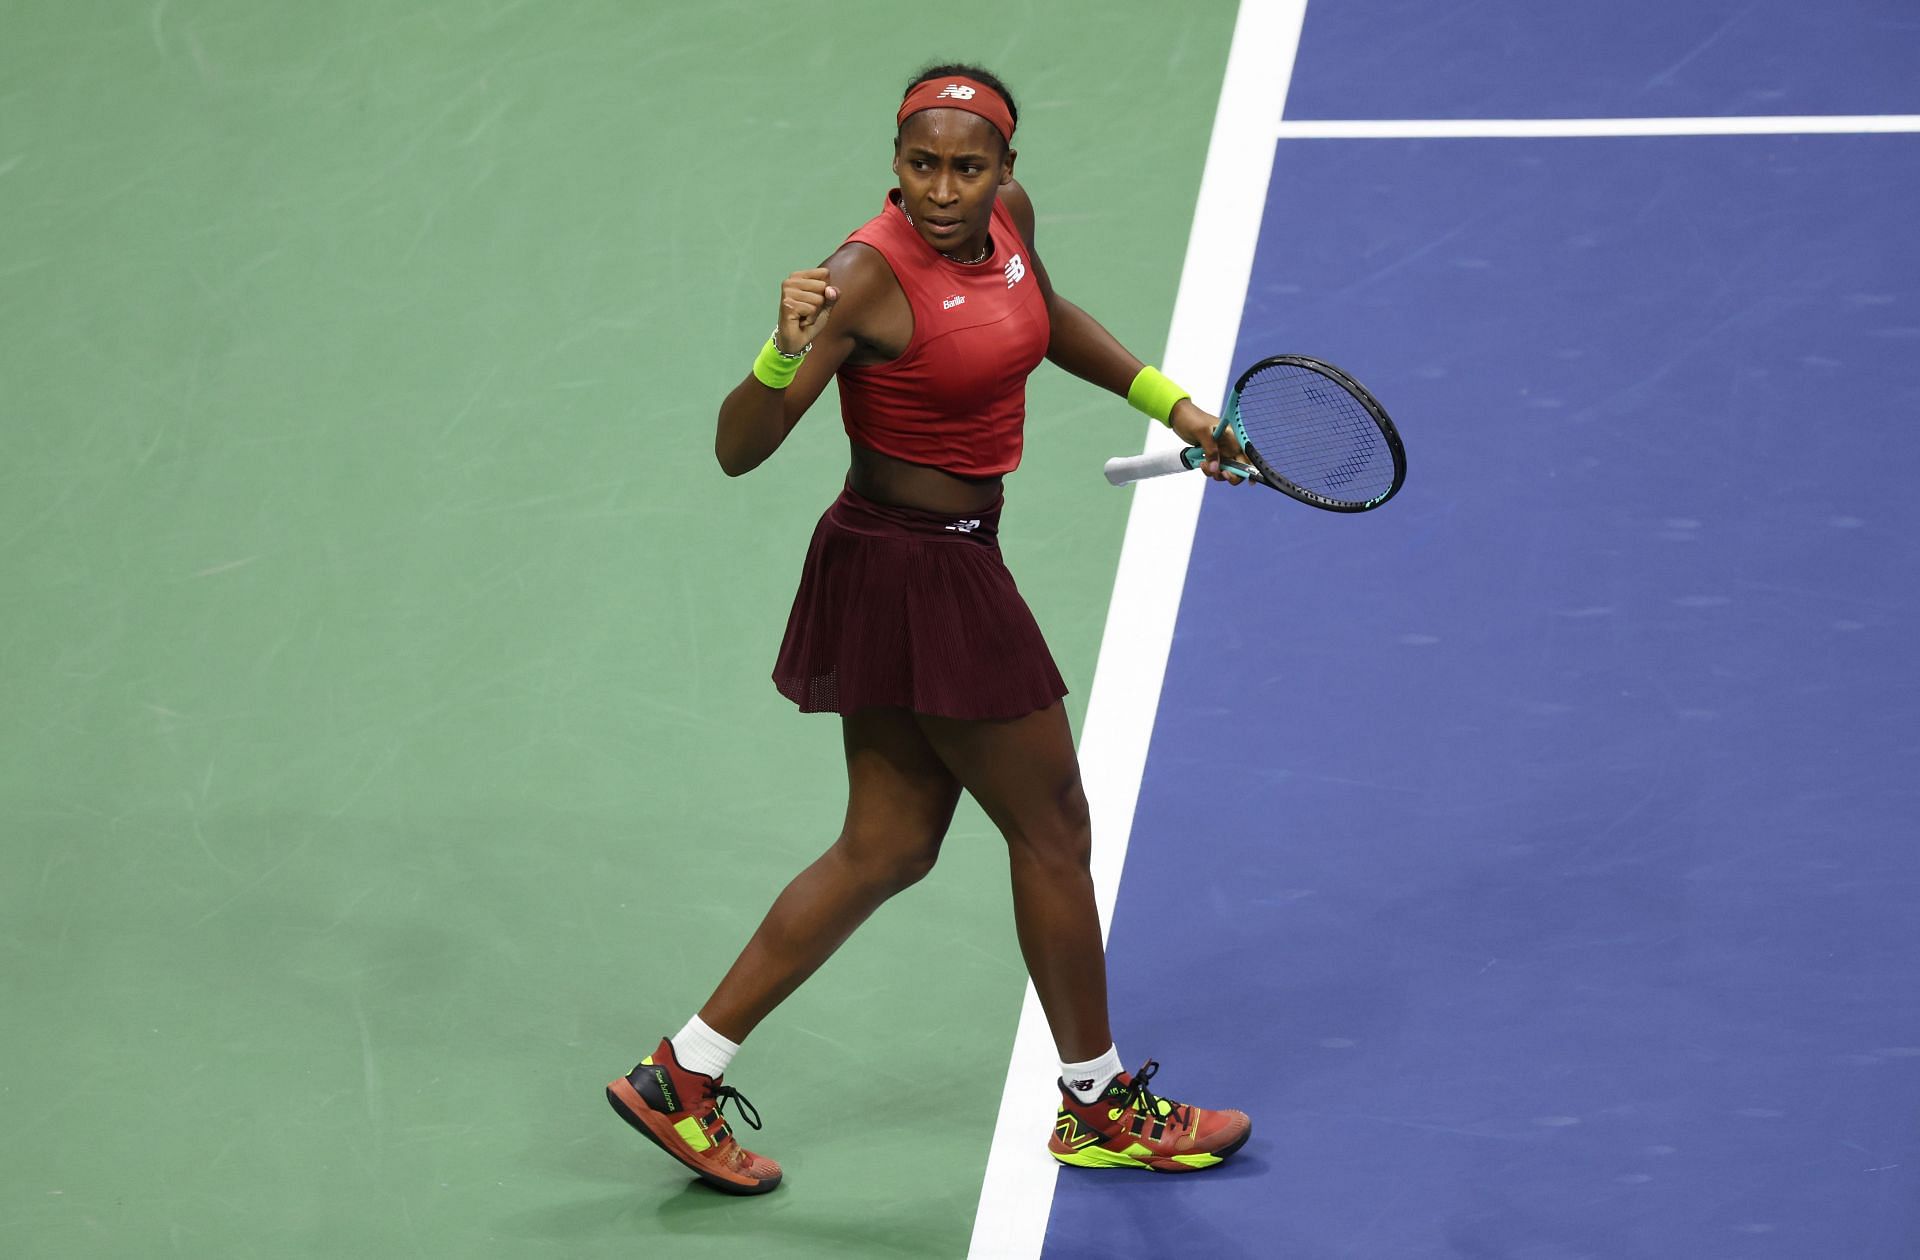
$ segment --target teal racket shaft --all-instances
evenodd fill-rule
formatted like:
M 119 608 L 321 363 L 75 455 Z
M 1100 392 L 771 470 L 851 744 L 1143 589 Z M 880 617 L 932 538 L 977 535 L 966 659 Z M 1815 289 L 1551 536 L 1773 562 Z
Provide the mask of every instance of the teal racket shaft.
M 1245 462 L 1223 461 L 1222 467 L 1312 506 L 1336 512 L 1360 512 L 1377 508 L 1395 496 L 1405 481 L 1406 459 L 1402 440 L 1386 411 L 1354 378 L 1335 366 L 1306 356 L 1282 355 L 1263 359 L 1241 374 L 1227 400 L 1216 439 L 1231 426 L 1241 446 Z M 1192 470 L 1207 459 L 1203 448 L 1192 446 L 1111 459 L 1105 464 L 1106 479 L 1116 485 Z

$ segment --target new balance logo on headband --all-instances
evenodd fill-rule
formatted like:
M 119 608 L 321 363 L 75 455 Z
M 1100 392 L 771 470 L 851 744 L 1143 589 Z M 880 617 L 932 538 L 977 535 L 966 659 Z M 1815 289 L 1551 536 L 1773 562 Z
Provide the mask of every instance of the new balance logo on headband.
M 976 94 L 976 89 L 970 86 L 958 84 L 947 84 L 937 95 L 936 99 L 943 98 L 966 100 L 973 98 Z

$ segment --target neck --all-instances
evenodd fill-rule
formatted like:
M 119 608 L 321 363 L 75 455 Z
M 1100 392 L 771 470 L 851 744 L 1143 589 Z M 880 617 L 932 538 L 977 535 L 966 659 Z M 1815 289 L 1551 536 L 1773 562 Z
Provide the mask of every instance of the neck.
M 965 265 L 971 265 L 984 261 L 987 252 L 989 237 L 983 234 L 979 242 L 950 251 L 938 251 L 950 260 Z
M 990 230 L 983 233 L 978 241 L 950 250 L 943 250 L 936 247 L 936 252 L 949 260 L 962 265 L 972 265 L 985 261 L 991 237 Z M 910 226 L 915 224 L 912 214 L 901 205 L 901 210 Z

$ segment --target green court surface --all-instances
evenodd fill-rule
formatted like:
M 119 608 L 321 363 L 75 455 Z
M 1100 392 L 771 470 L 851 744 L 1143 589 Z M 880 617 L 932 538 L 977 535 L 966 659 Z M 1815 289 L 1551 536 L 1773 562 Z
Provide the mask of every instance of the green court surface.
M 1039 247 L 1059 287 L 1149 360 L 1162 351 L 1235 5 L 986 1 L 946 18 L 879 4 L 762 5 L 14 1 L 0 13 L 0 950 L 1 1253 L 11 1256 L 625 1255 L 952 1256 L 964 1254 L 1023 985 L 997 834 L 967 806 L 934 876 L 888 907 L 752 1039 L 731 1074 L 768 1120 L 756 1143 L 787 1166 L 788 1186 L 761 1201 L 710 1194 L 615 1120 L 600 1091 L 702 1001 L 781 885 L 834 837 L 844 799 L 836 725 L 794 713 L 766 679 L 807 537 L 846 462 L 831 394 L 766 468 L 729 482 L 710 459 L 713 412 L 767 333 L 780 277 L 817 261 L 881 204 L 899 89 L 930 58 L 978 58 L 1008 79 L 1022 104 L 1019 170 L 1039 209 Z M 1142 423 L 1119 402 L 1046 367 L 1032 381 L 1027 467 L 1010 481 L 1005 547 L 1081 704 L 1090 681 L 1128 499 L 1098 476 L 1104 456 L 1138 447 Z

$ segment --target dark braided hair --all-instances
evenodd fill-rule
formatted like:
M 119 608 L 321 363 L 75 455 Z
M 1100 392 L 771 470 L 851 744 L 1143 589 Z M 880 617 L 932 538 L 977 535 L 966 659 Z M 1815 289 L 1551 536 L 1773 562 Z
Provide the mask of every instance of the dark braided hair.
M 959 63 L 941 63 L 927 66 L 908 83 L 902 94 L 903 99 L 922 83 L 942 78 L 961 77 L 973 80 L 991 89 L 999 95 L 1005 103 L 1012 121 L 1017 127 L 1018 119 L 1018 109 L 1010 90 L 997 76 L 978 66 Z

